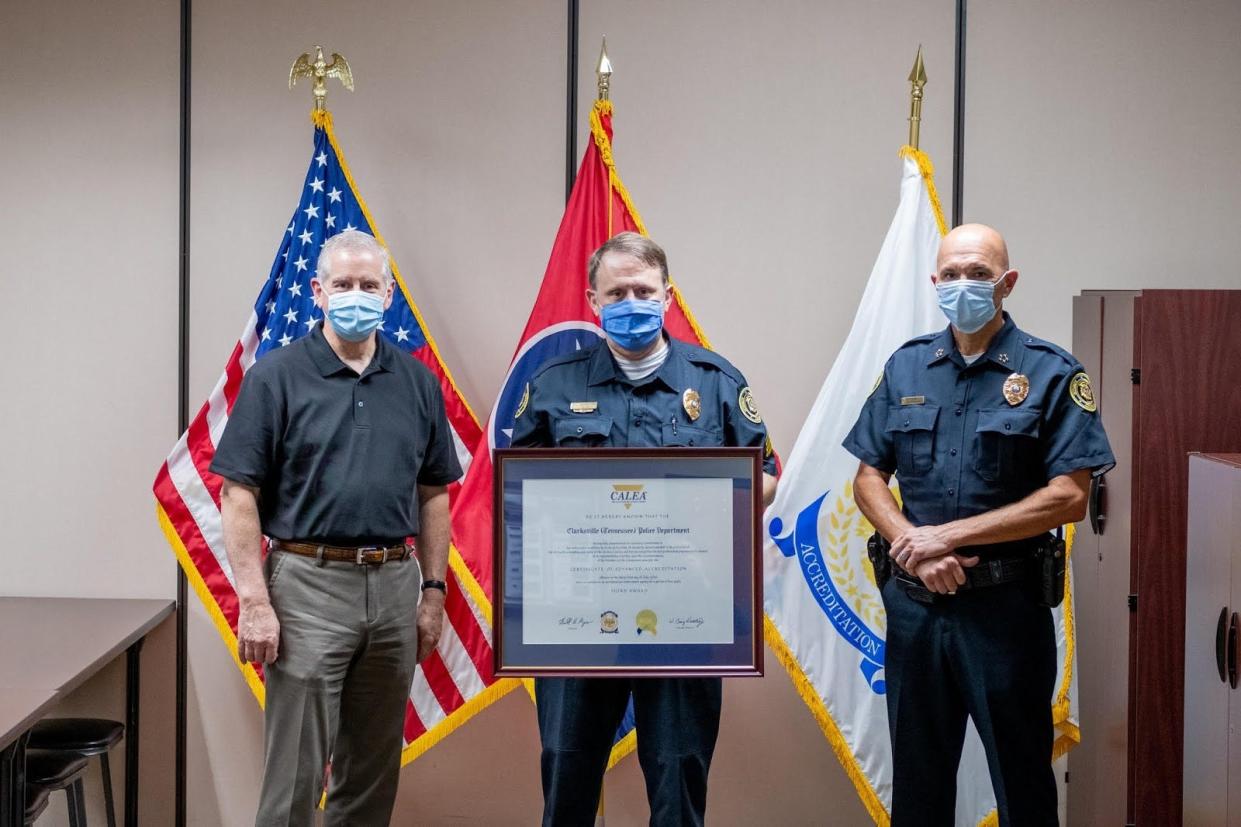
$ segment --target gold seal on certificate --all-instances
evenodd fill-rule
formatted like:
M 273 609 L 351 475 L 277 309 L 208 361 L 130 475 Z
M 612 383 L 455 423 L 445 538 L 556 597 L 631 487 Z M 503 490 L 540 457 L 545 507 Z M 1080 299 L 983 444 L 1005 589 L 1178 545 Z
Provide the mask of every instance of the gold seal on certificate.
M 507 449 L 496 453 L 496 639 L 497 675 L 674 675 L 761 675 L 761 583 L 756 552 L 761 521 L 761 448 L 657 449 Z

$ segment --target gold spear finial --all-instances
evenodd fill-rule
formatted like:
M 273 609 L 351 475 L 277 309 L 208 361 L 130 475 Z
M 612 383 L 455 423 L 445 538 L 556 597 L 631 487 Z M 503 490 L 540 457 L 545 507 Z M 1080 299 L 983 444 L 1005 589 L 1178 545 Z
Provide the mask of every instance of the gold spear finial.
M 598 96 L 598 100 L 609 100 L 610 80 L 613 70 L 612 65 L 606 51 L 606 36 L 604 36 L 602 42 L 600 54 L 596 69 Z
M 311 61 L 309 53 L 304 53 L 296 59 L 291 69 L 289 77 L 289 89 L 293 88 L 298 77 L 313 78 L 312 92 L 314 97 L 314 111 L 325 111 L 326 87 L 326 79 L 332 77 L 339 78 L 343 86 L 350 91 L 354 90 L 352 73 L 348 63 L 342 55 L 333 52 L 331 64 L 325 61 L 322 46 L 314 45 L 315 59 Z
M 915 62 L 908 79 L 911 84 L 911 102 L 909 122 L 909 145 L 915 149 L 919 149 L 921 113 L 923 94 L 923 88 L 927 82 L 922 53 L 922 47 L 919 45 Z

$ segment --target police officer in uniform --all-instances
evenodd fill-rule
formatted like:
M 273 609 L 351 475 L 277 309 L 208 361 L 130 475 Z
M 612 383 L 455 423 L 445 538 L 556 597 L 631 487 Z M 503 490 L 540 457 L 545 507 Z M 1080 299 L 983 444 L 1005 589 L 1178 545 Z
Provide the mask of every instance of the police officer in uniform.
M 893 750 L 892 825 L 953 825 L 957 770 L 969 715 L 984 744 L 1001 825 L 1057 825 L 1057 797 L 1051 762 L 1054 736 L 1051 703 L 1057 669 L 1055 630 L 1049 605 L 1055 604 L 1055 528 L 1084 518 L 1091 481 L 1115 465 L 1086 372 L 1069 352 L 1019 330 L 1001 306 L 1018 281 L 1001 234 L 984 225 L 963 225 L 943 238 L 933 279 L 949 328 L 908 341 L 892 355 L 843 446 L 861 460 L 855 483 L 857 504 L 889 544 L 894 576 L 882 587 L 888 622 L 886 674 L 890 734 Z M 898 505 L 888 483 L 895 473 L 903 503 Z
M 545 362 L 533 376 L 518 411 L 512 441 L 513 447 L 763 446 L 765 451 L 763 491 L 767 504 L 774 496 L 776 466 L 767 432 L 744 377 L 724 358 L 708 350 L 669 337 L 662 332 L 663 316 L 671 300 L 665 252 L 649 238 L 629 232 L 617 235 L 600 247 L 590 259 L 587 297 L 607 336 L 605 343 Z M 593 825 L 603 777 L 613 740 L 632 692 L 638 737 L 638 756 L 646 781 L 652 825 L 702 825 L 708 771 L 718 731 L 723 686 L 719 678 L 637 679 L 536 679 L 537 710 L 542 744 L 543 824 L 570 827 Z

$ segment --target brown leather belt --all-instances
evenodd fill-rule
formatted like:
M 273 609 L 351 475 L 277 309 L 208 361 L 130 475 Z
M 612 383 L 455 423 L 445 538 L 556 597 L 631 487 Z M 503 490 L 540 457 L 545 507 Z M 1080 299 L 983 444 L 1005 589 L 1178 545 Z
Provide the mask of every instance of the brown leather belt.
M 346 562 L 358 565 L 380 565 L 386 562 L 399 561 L 408 559 L 412 551 L 412 545 L 402 545 L 387 547 L 372 546 L 356 547 L 339 547 L 274 539 L 272 543 L 272 549 L 312 558 L 335 562 Z

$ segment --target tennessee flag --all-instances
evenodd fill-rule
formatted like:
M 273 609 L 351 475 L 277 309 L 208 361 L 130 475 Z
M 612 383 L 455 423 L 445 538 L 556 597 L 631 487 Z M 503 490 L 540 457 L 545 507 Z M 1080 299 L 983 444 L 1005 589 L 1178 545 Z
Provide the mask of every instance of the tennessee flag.
M 616 170 L 612 153 L 612 102 L 597 99 L 590 114 L 591 136 L 554 243 L 541 287 L 488 422 L 452 511 L 453 540 L 477 581 L 490 593 L 492 586 L 492 450 L 510 446 L 515 417 L 528 381 L 540 365 L 554 356 L 590 347 L 605 337 L 584 295 L 588 285 L 586 265 L 591 254 L 608 239 L 623 231 L 647 232 Z M 710 346 L 676 290 L 663 324 L 670 335 L 706 347 Z M 611 765 L 633 750 L 636 743 L 631 714 L 625 715 L 611 759 Z
M 888 825 L 892 772 L 885 691 L 886 615 L 866 553 L 866 540 L 874 530 L 853 501 L 852 481 L 859 463 L 840 446 L 890 354 L 909 338 L 947 326 L 930 280 L 941 237 L 947 230 L 935 189 L 930 159 L 920 151 L 905 146 L 899 204 L 863 294 L 852 327 L 793 446 L 775 501 L 767 512 L 764 577 L 767 640 L 790 675 L 876 824 Z M 971 720 L 958 773 L 956 825 L 986 827 L 997 823 L 996 805 L 983 747 Z M 1051 704 L 1057 731 L 1055 754 L 1060 755 L 1078 741 L 1070 579 L 1064 604 L 1055 610 L 1060 668 Z

